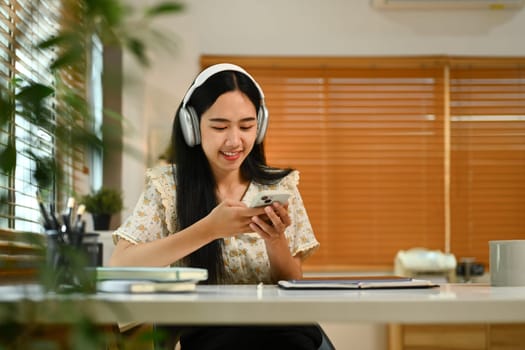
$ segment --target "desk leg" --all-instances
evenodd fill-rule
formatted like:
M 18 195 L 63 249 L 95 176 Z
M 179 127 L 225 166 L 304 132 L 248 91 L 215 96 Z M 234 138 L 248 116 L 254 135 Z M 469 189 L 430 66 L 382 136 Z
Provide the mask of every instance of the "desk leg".
M 403 348 L 402 329 L 402 325 L 400 324 L 388 324 L 388 349 L 391 350 L 402 350 Z

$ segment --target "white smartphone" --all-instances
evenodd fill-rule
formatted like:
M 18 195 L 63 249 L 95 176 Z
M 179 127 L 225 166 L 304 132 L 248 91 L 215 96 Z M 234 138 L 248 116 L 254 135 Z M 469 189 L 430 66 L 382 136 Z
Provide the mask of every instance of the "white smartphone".
M 270 205 L 275 202 L 280 202 L 278 203 L 284 204 L 287 202 L 291 194 L 285 191 L 273 190 L 265 190 L 267 191 L 262 191 L 256 194 L 250 204 L 250 207 L 257 207 Z

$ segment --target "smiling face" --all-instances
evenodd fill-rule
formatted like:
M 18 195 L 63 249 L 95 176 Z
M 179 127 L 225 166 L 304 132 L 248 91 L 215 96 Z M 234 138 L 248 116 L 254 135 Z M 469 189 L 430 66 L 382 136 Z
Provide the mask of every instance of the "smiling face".
M 257 128 L 256 112 L 255 107 L 248 97 L 240 91 L 236 90 L 225 93 L 218 97 L 214 104 L 203 114 L 200 122 L 201 138 L 201 142 L 203 150 L 209 162 L 215 177 L 224 176 L 232 172 L 239 172 L 240 166 L 249 154 L 253 147 L 256 138 Z

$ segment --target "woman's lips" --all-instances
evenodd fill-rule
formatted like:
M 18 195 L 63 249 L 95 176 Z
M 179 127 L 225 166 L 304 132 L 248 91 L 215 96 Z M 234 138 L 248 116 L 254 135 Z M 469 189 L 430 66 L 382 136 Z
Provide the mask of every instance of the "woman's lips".
M 241 155 L 241 152 L 239 151 L 235 152 L 231 152 L 221 151 L 221 153 L 224 157 L 226 159 L 230 161 L 233 161 L 239 159 Z

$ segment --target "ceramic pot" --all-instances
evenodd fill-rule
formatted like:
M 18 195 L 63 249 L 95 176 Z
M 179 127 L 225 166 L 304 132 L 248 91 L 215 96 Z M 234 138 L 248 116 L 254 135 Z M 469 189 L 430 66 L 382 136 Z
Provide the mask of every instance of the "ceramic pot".
M 93 220 L 93 225 L 95 230 L 109 230 L 111 217 L 111 214 L 107 214 L 103 213 L 104 214 L 92 214 Z

